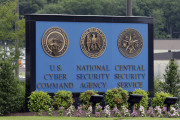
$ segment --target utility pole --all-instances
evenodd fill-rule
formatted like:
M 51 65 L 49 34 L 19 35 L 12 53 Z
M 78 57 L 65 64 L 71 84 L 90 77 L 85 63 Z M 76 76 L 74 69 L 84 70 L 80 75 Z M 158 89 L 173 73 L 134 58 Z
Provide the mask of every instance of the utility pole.
M 19 77 L 19 39 L 17 38 L 15 42 L 15 57 L 16 57 L 15 61 L 16 65 L 18 65 L 16 69 L 15 70 L 15 74 L 18 79 Z M 16 10 L 17 16 L 17 21 L 16 22 L 20 21 L 19 20 L 19 0 L 17 0 L 17 6 Z M 18 28 L 17 23 L 15 26 L 15 32 L 17 32 Z
M 126 16 L 132 16 L 132 0 L 126 0 Z

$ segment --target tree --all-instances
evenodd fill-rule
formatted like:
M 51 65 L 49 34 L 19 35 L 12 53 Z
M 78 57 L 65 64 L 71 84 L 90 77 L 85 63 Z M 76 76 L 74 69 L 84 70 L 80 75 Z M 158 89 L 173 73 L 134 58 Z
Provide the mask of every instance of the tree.
M 20 0 L 19 4 L 20 2 L 19 6 L 20 10 L 20 15 L 28 14 L 37 12 L 38 10 L 42 9 L 45 4 L 47 3 L 46 0 Z
M 103 15 L 110 15 L 125 16 L 126 14 L 126 1 L 124 0 L 101 0 L 101 1 L 100 5 L 101 3 L 103 10 Z
M 49 0 L 52 2 L 47 2 L 51 4 L 44 4 L 44 5 L 43 9 L 38 10 L 37 13 L 43 13 L 63 14 L 72 14 L 89 15 L 125 15 L 125 1 L 123 0 L 110 0 L 112 1 L 106 0 L 61 0 L 54 2 L 51 1 L 53 0 Z
M 1 59 L 0 62 L 0 115 L 2 115 L 7 114 L 13 112 L 17 112 L 21 110 L 24 104 L 25 97 L 24 92 L 22 94 L 21 87 L 19 81 L 15 78 L 14 71 L 14 65 L 12 59 L 7 59 Z
M 18 21 L 17 22 L 18 14 L 16 12 L 17 4 L 16 6 L 16 1 L 13 1 L 9 0 L 0 4 L 0 37 L 1 45 L 4 47 L 0 47 L 0 52 L 6 54 L 5 56 L 7 57 L 7 53 L 8 54 L 10 53 L 6 51 L 11 51 L 11 55 L 18 59 L 20 54 L 20 51 L 15 51 L 16 38 L 17 39 L 19 39 L 18 47 L 19 45 L 20 49 L 23 45 L 23 41 L 25 40 L 25 22 L 23 18 Z M 15 30 L 15 26 L 18 27 L 18 30 Z M 8 49 L 10 50 L 7 50 Z
M 3 45 L 3 49 L 2 47 L 1 50 L 2 52 L 2 48 L 5 53 L 6 48 L 8 43 L 12 41 L 14 38 L 15 40 L 15 31 L 12 30 L 15 24 L 16 17 L 15 13 L 16 15 L 15 11 L 12 11 L 16 9 L 16 6 L 13 5 L 16 4 L 9 1 L 2 3 L 0 5 L 1 10 L 0 8 L 0 39 L 2 43 L 1 44 Z
M 178 73 L 178 66 L 173 59 L 171 60 L 170 60 L 168 65 L 167 66 L 165 70 L 164 79 L 165 79 L 165 83 L 164 88 L 165 92 L 167 92 L 175 96 L 179 96 L 178 95 L 180 91 L 180 77 Z
M 180 26 L 178 21 L 180 20 L 180 16 L 179 11 L 180 13 L 180 7 L 179 0 L 142 0 L 133 0 L 134 15 L 139 16 L 150 16 L 154 18 L 154 33 L 156 33 L 154 37 L 157 38 L 162 38 L 160 39 L 169 38 L 175 38 L 179 37 L 180 33 Z M 160 23 L 160 25 L 157 24 Z
M 162 9 L 155 9 L 153 10 L 152 11 L 151 16 L 153 16 L 154 20 L 154 27 L 155 25 L 154 30 L 154 36 L 156 39 L 160 38 L 163 39 L 171 37 L 170 36 L 170 34 L 168 34 L 165 32 L 165 28 L 166 20 L 164 16 L 163 17 L 164 13 Z
M 164 86 L 165 82 L 161 80 L 163 79 L 159 76 L 155 76 L 157 77 L 154 77 L 154 93 L 160 92 L 164 92 Z
M 59 5 L 52 3 L 50 4 L 45 5 L 45 7 L 44 8 L 37 11 L 36 13 L 37 13 L 40 14 L 38 13 L 43 14 L 63 14 L 64 10 L 63 6 L 61 5 L 63 4 L 57 4 Z
M 126 0 L 20 0 L 20 13 L 21 15 L 29 13 L 39 13 L 48 14 L 46 13 L 55 14 L 71 14 L 92 15 L 112 15 L 125 16 L 126 14 Z M 176 38 L 180 37 L 180 25 L 178 21 L 180 21 L 180 7 L 179 0 L 133 0 L 133 15 L 136 16 L 149 16 L 154 18 L 154 38 L 159 39 Z M 5 0 L 0 0 L 0 1 L 4 1 Z
M 8 0 L 8 1 L 0 3 L 0 36 L 1 46 L 3 46 L 4 47 L 0 47 L 0 93 L 0 113 L 1 115 L 21 110 L 24 104 L 25 97 L 24 86 L 21 86 L 18 80 L 15 76 L 14 73 L 14 69 L 18 67 L 19 66 L 15 64 L 16 59 L 18 59 L 20 54 L 19 55 L 20 51 L 15 51 L 15 47 L 16 39 L 19 39 L 19 43 L 18 46 L 21 47 L 25 37 L 24 33 L 25 33 L 25 23 L 24 19 L 17 21 L 18 15 L 16 12 L 16 3 L 17 1 L 12 0 Z M 15 30 L 15 26 L 18 27 L 18 30 Z
M 166 30 L 167 34 L 169 34 L 172 39 L 174 37 L 174 33 L 176 28 L 175 24 L 177 23 L 175 22 L 179 22 L 177 20 L 177 16 L 176 16 L 179 11 L 177 11 L 178 9 L 179 4 L 179 0 L 172 0 L 174 1 L 170 0 L 165 0 L 161 1 L 161 7 L 163 8 L 164 14 L 165 19 L 166 17 L 166 22 L 165 27 L 166 25 Z

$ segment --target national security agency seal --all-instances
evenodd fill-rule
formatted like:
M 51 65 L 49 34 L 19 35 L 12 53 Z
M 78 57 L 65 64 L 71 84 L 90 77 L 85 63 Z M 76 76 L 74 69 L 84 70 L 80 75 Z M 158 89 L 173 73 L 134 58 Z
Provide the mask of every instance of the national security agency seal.
M 80 43 L 81 47 L 81 49 L 85 55 L 91 58 L 96 58 L 100 56 L 104 53 L 105 50 L 107 45 L 106 38 L 103 32 L 97 28 L 90 28 L 85 31 L 84 32 L 81 37 Z
M 58 27 L 52 27 L 48 29 L 47 29 L 44 34 L 42 38 L 42 45 L 43 49 L 47 55 L 49 55 L 51 57 L 59 57 L 63 55 L 67 51 L 69 43 L 69 40 L 67 35 L 65 31 L 62 29 Z
M 118 39 L 118 48 L 121 54 L 126 57 L 129 58 L 133 58 L 139 55 L 142 49 L 143 45 L 143 40 L 141 34 L 136 30 L 131 28 L 127 28 L 129 29 L 126 29 L 122 32 L 121 33 Z

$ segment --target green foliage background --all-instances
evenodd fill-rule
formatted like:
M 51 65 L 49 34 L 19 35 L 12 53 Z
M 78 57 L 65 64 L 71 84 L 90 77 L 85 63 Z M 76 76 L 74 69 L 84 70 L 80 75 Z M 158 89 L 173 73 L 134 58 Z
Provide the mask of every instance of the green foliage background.
M 18 45 L 20 49 L 21 47 L 22 49 L 25 38 L 25 21 L 23 17 L 20 17 L 22 18 L 18 20 L 18 15 L 16 11 L 17 7 L 16 1 L 14 0 L 8 0 L 4 2 L 1 2 L 1 0 L 0 1 L 0 46 L 0 52 L 2 52 L 6 53 L 6 47 L 10 47 L 9 48 L 12 53 L 13 50 L 16 55 L 15 57 L 18 58 L 20 54 L 19 51 L 16 51 L 12 48 L 15 48 L 16 41 L 17 39 L 19 40 L 19 44 Z M 19 29 L 15 30 L 15 28 L 16 27 Z
M 154 79 L 154 93 L 158 92 L 162 92 L 160 91 L 165 92 L 164 90 L 164 86 L 165 82 L 163 81 L 161 76 L 156 76 Z
M 0 113 L 1 115 L 10 113 L 11 112 L 15 112 L 22 111 L 26 108 L 24 108 L 25 96 L 25 86 L 23 82 L 21 83 L 18 79 L 14 74 L 14 70 L 19 66 L 14 62 L 19 58 L 20 54 L 20 50 L 15 50 L 15 43 L 20 49 L 23 45 L 23 41 L 25 40 L 25 22 L 23 18 L 22 18 L 18 20 L 18 15 L 16 11 L 17 7 L 16 1 L 14 0 L 0 0 Z M 16 39 L 20 40 L 18 44 L 16 44 Z M 20 29 L 15 30 L 16 27 Z
M 111 15 L 122 16 L 126 16 L 126 0 L 20 0 L 20 14 L 23 15 L 29 13 L 53 14 L 69 14 L 88 15 Z M 154 38 L 157 39 L 178 38 L 180 38 L 180 23 L 178 22 L 180 19 L 180 7 L 179 0 L 132 0 L 133 4 L 133 15 L 136 16 L 144 16 L 153 17 L 154 19 Z

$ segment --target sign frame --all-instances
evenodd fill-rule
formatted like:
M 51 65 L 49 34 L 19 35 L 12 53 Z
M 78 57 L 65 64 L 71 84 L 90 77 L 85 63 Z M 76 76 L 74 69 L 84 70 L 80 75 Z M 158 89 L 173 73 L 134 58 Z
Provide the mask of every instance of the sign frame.
M 152 97 L 154 96 L 154 65 L 153 60 L 154 62 L 153 47 L 153 18 L 147 17 L 139 17 L 131 16 L 133 17 L 121 16 L 110 16 L 90 15 L 71 15 L 53 14 L 27 14 L 29 15 L 25 15 L 26 25 L 26 98 L 34 91 L 36 90 L 36 22 L 39 21 L 43 21 L 62 22 L 83 22 L 102 23 L 141 23 L 148 24 L 148 88 L 149 96 Z M 77 93 L 73 92 L 73 95 L 76 100 L 80 93 L 78 91 Z M 48 94 L 52 95 L 55 93 L 50 93 Z

